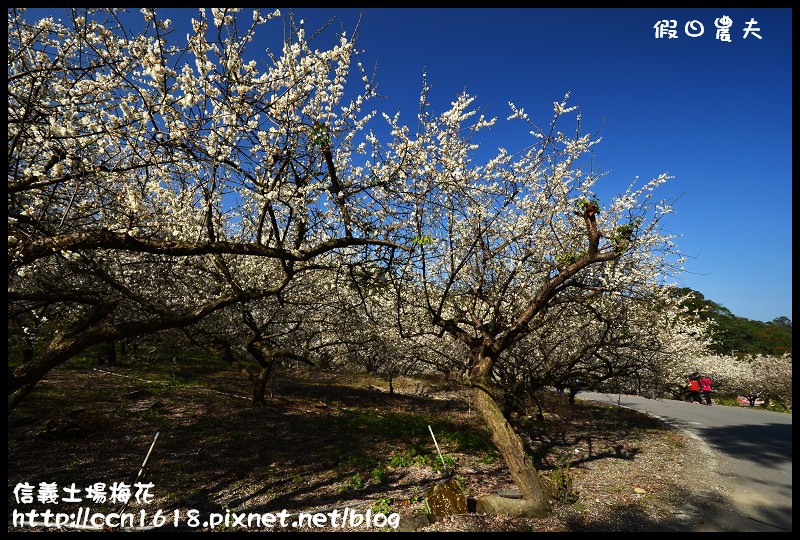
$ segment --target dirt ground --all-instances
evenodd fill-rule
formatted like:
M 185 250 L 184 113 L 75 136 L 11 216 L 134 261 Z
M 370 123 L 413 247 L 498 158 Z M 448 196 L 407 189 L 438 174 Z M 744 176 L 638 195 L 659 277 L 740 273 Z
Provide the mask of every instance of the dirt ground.
M 481 515 L 474 512 L 474 501 L 484 495 L 515 489 L 501 457 L 495 451 L 465 389 L 437 378 L 396 377 L 392 395 L 385 377 L 292 370 L 279 371 L 270 386 L 267 408 L 251 407 L 247 382 L 236 373 L 173 370 L 171 374 L 127 367 L 62 369 L 51 372 L 9 417 L 9 531 L 34 530 L 18 516 L 32 510 L 84 515 L 124 511 L 137 517 L 134 526 L 151 526 L 154 519 L 195 531 L 258 530 L 360 531 L 392 530 L 395 523 L 376 517 L 398 515 L 401 527 L 425 531 L 686 531 L 696 517 L 686 512 L 684 503 L 696 463 L 695 441 L 651 419 L 624 409 L 578 402 L 575 406 L 553 393 L 543 392 L 544 420 L 523 416 L 515 420 L 536 466 L 554 489 L 551 516 L 541 519 Z M 447 473 L 455 475 L 469 503 L 468 512 L 415 524 L 409 516 L 425 514 L 427 491 Z M 113 483 L 135 483 L 152 485 L 150 502 L 99 500 L 89 495 L 85 489 L 103 482 L 108 490 Z M 76 502 L 36 501 L 41 483 L 55 484 L 62 498 L 69 495 L 63 488 L 77 487 Z M 327 514 L 326 521 L 291 527 L 300 512 Z M 24 482 L 32 486 L 33 503 L 18 502 L 14 489 Z M 143 476 L 136 476 L 152 444 L 152 449 Z M 251 518 L 248 525 L 235 520 L 240 513 Z M 436 436 L 443 458 L 437 453 L 430 431 Z M 276 516 L 276 522 L 259 522 L 266 515 Z M 202 523 L 218 519 L 222 522 L 204 527 Z M 351 518 L 342 527 L 345 509 Z

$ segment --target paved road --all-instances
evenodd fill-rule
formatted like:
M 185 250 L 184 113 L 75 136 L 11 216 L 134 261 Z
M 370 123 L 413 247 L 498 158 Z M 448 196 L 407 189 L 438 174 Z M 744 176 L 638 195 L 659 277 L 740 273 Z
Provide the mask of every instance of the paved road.
M 701 517 L 696 526 L 698 531 L 711 532 L 779 532 L 792 531 L 792 415 L 768 411 L 758 408 L 699 405 L 675 400 L 656 400 L 635 396 L 581 392 L 575 398 L 615 404 L 644 412 L 661 418 L 701 440 L 707 453 L 708 463 L 717 474 L 711 490 L 703 493 L 701 489 L 686 502 L 690 510 Z

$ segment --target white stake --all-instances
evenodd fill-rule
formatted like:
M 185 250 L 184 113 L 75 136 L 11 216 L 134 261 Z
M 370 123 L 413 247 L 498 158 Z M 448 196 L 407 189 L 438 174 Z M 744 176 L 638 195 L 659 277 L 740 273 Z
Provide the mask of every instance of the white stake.
M 447 474 L 447 467 L 439 447 L 438 443 L 435 438 L 433 431 L 430 425 L 428 425 L 429 429 L 430 432 L 436 447 L 438 453 L 443 465 L 445 474 Z

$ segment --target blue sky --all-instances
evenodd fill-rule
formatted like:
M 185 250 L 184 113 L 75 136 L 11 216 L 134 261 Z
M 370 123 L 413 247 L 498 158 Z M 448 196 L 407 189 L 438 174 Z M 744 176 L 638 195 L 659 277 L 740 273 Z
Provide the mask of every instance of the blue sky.
M 571 91 L 570 104 L 581 107 L 584 130 L 601 129 L 603 139 L 594 152 L 609 173 L 601 182 L 616 192 L 624 189 L 637 175 L 644 181 L 666 171 L 675 178 L 663 186 L 665 195 L 682 195 L 666 224 L 686 258 L 687 273 L 680 281 L 741 317 L 768 322 L 781 315 L 792 318 L 791 163 L 792 124 L 791 9 L 760 8 L 659 9 L 488 9 L 409 9 L 387 8 L 342 9 L 295 8 L 295 20 L 303 19 L 308 32 L 335 16 L 334 28 L 352 32 L 360 12 L 364 14 L 358 30 L 358 46 L 365 51 L 361 59 L 368 67 L 377 62 L 378 90 L 386 97 L 386 112 L 401 111 L 401 118 L 412 124 L 416 115 L 423 70 L 434 89 L 429 100 L 438 113 L 446 109 L 459 91 L 477 96 L 476 106 L 487 106 L 487 116 L 507 117 L 509 100 L 545 124 L 550 118 L 553 103 Z M 661 20 L 676 20 L 677 39 L 656 39 L 654 25 Z M 717 41 L 715 20 L 727 16 L 731 19 L 730 42 Z M 700 37 L 688 37 L 685 24 L 697 20 L 705 27 Z M 743 34 L 749 20 L 756 19 L 761 39 Z M 520 149 L 526 141 L 506 140 L 498 131 L 498 144 Z
M 664 228 L 679 236 L 676 243 L 687 259 L 679 285 L 694 288 L 740 317 L 768 322 L 781 315 L 792 318 L 791 165 L 792 122 L 791 9 L 761 8 L 646 9 L 462 8 L 455 9 L 365 8 L 293 8 L 295 20 L 303 19 L 308 35 L 335 17 L 333 25 L 313 43 L 320 49 L 333 45 L 333 32 L 343 29 L 351 36 L 362 13 L 358 31 L 359 59 L 370 69 L 377 64 L 378 91 L 387 98 L 377 105 L 391 115 L 399 109 L 403 123 L 415 124 L 423 71 L 433 89 L 428 98 L 435 112 L 445 111 L 458 93 L 465 91 L 477 97 L 475 105 L 486 108 L 485 115 L 503 120 L 509 115 L 509 100 L 526 110 L 539 125 L 549 122 L 555 102 L 571 91 L 569 105 L 580 106 L 584 131 L 599 131 L 604 140 L 595 147 L 596 158 L 609 174 L 599 183 L 613 193 L 624 190 L 637 175 L 644 181 L 665 172 L 675 177 L 660 190 L 663 197 L 681 196 Z M 484 144 L 519 149 L 531 143 L 501 124 Z M 197 14 L 195 9 L 167 9 L 161 12 L 179 27 Z M 655 24 L 662 20 L 675 20 L 677 39 L 656 38 Z M 715 20 L 728 16 L 732 21 L 729 43 L 716 39 Z M 699 20 L 705 31 L 698 37 L 688 37 L 685 24 Z M 280 23 L 263 25 L 262 32 L 280 32 Z M 742 36 L 752 18 L 758 35 Z M 695 24 L 688 33 L 699 33 Z

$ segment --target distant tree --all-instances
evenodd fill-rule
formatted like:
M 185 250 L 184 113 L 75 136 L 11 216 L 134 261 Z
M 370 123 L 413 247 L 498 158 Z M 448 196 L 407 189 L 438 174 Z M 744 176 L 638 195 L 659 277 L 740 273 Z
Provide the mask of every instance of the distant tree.
M 681 299 L 681 304 L 686 308 L 688 312 L 704 320 L 711 319 L 715 319 L 721 316 L 732 316 L 731 311 L 721 305 L 706 298 L 701 292 L 685 287 L 676 287 L 671 289 L 674 297 Z
M 769 324 L 771 324 L 791 329 L 792 325 L 792 320 L 785 316 L 781 316 L 781 317 L 776 318 Z
M 730 354 L 732 350 L 742 354 L 753 355 L 757 354 L 772 355 L 779 355 L 785 353 L 791 353 L 792 347 L 792 335 L 790 326 L 779 325 L 746 319 L 740 317 L 731 316 L 716 318 L 717 332 L 716 336 L 717 344 L 712 349 L 721 354 Z

